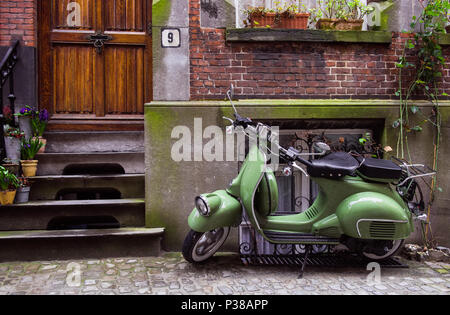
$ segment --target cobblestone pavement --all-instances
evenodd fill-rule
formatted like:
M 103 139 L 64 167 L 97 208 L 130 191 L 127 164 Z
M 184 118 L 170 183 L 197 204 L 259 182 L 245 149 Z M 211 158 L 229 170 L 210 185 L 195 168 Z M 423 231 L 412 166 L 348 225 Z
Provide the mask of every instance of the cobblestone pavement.
M 285 267 L 258 267 L 242 265 L 237 255 L 231 254 L 221 254 L 208 263 L 200 266 L 193 266 L 184 261 L 179 253 L 168 253 L 160 257 L 104 259 L 100 260 L 0 263 L 0 294 L 27 294 L 31 295 L 38 294 L 152 294 L 201 295 L 208 294 L 229 295 L 246 295 L 261 294 L 268 295 L 281 294 L 285 295 L 336 294 L 431 294 L 448 295 L 450 291 L 450 265 L 442 263 L 428 263 L 424 264 L 408 261 L 409 269 L 381 269 L 381 282 L 369 283 L 367 279 L 370 272 L 362 268 L 327 269 L 307 267 L 304 278 L 298 279 L 298 269 Z

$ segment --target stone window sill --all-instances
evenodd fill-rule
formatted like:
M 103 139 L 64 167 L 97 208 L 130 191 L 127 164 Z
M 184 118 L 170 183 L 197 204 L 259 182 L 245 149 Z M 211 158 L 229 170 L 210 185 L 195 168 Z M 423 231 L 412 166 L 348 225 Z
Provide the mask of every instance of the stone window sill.
M 450 34 L 442 34 L 439 39 L 439 44 L 442 45 L 450 45 Z
M 331 42 L 354 43 L 379 43 L 390 44 L 392 41 L 392 33 L 388 31 L 335 31 L 313 30 L 272 29 L 256 28 L 226 28 L 226 42 L 258 42 L 283 41 L 306 42 Z

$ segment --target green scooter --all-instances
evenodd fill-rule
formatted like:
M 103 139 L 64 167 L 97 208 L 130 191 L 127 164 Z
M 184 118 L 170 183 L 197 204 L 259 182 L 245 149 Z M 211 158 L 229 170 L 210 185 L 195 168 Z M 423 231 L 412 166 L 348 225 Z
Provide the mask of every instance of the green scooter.
M 324 143 L 318 143 L 314 146 L 322 157 L 312 160 L 305 160 L 295 148 L 284 148 L 277 144 L 269 126 L 254 122 L 239 115 L 232 101 L 230 89 L 227 94 L 235 112 L 235 120 L 223 117 L 231 122 L 235 131 L 240 130 L 250 137 L 273 144 L 279 149 L 279 157 L 295 168 L 303 172 L 319 185 L 319 194 L 309 209 L 301 213 L 289 215 L 275 215 L 278 205 L 278 189 L 274 171 L 268 167 L 269 155 L 258 142 L 251 147 L 238 175 L 227 189 L 204 194 L 195 198 L 195 208 L 187 219 L 191 230 L 186 237 L 182 248 L 183 258 L 192 263 L 201 263 L 213 256 L 225 242 L 232 227 L 239 227 L 244 214 L 256 231 L 262 235 L 264 239 L 273 244 L 330 245 L 344 244 L 350 251 L 358 253 L 373 261 L 379 261 L 392 256 L 401 248 L 405 240 L 414 230 L 413 219 L 425 220 L 423 196 L 416 181 L 417 177 L 434 175 L 434 172 L 415 174 L 409 171 L 419 165 L 409 165 L 401 161 L 384 160 L 369 158 L 356 158 L 349 153 L 340 152 L 330 153 L 330 147 Z M 297 163 L 301 163 L 306 169 L 301 168 Z

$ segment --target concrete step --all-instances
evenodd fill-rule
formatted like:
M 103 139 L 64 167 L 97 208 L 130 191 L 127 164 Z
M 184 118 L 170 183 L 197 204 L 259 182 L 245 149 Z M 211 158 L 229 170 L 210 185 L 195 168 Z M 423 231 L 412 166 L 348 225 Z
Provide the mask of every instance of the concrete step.
M 140 152 L 144 151 L 144 131 L 109 131 L 105 132 L 97 131 L 73 131 L 69 132 L 51 131 L 45 132 L 45 137 L 47 140 L 46 153 L 82 153 L 105 152 Z
M 156 256 L 160 254 L 161 250 L 161 242 L 164 232 L 163 228 L 122 228 L 118 229 L 71 230 L 50 231 L 42 230 L 0 232 L 0 261 L 23 261 L 46 260 L 57 260 L 80 259 L 118 257 L 135 257 Z
M 129 199 L 130 198 L 145 198 L 145 174 L 127 174 L 123 175 L 102 175 L 98 176 L 84 175 L 66 175 L 38 176 L 33 178 L 32 181 L 33 185 L 30 194 L 30 201 L 47 200 L 53 200 L 57 199 L 58 192 L 65 191 L 74 191 L 78 189 L 113 189 L 119 191 L 121 196 L 119 198 Z
M 37 176 L 58 175 L 64 175 L 64 169 L 69 166 L 90 165 L 91 169 L 96 167 L 100 172 L 104 167 L 106 165 L 116 165 L 121 166 L 125 174 L 141 174 L 145 173 L 144 152 L 103 152 L 99 153 L 49 153 L 39 154 L 35 157 L 39 161 L 37 173 Z
M 145 227 L 145 200 L 141 198 L 134 199 L 86 200 L 69 200 L 47 201 L 33 201 L 23 204 L 16 204 L 8 206 L 2 206 L 0 213 L 0 231 L 37 230 L 44 230 L 48 229 L 49 224 L 54 218 L 81 217 L 111 217 L 118 221 L 121 227 Z

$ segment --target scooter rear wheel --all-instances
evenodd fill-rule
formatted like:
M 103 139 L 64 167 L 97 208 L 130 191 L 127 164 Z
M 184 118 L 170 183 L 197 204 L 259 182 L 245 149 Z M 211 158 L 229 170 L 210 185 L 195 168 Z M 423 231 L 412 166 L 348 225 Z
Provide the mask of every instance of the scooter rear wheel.
M 213 256 L 220 248 L 224 243 L 229 235 L 230 229 L 229 227 L 223 227 L 225 228 L 220 228 L 207 232 L 202 233 L 191 230 L 187 235 L 183 244 L 182 251 L 183 256 L 188 262 L 193 263 L 201 263 L 207 260 Z

